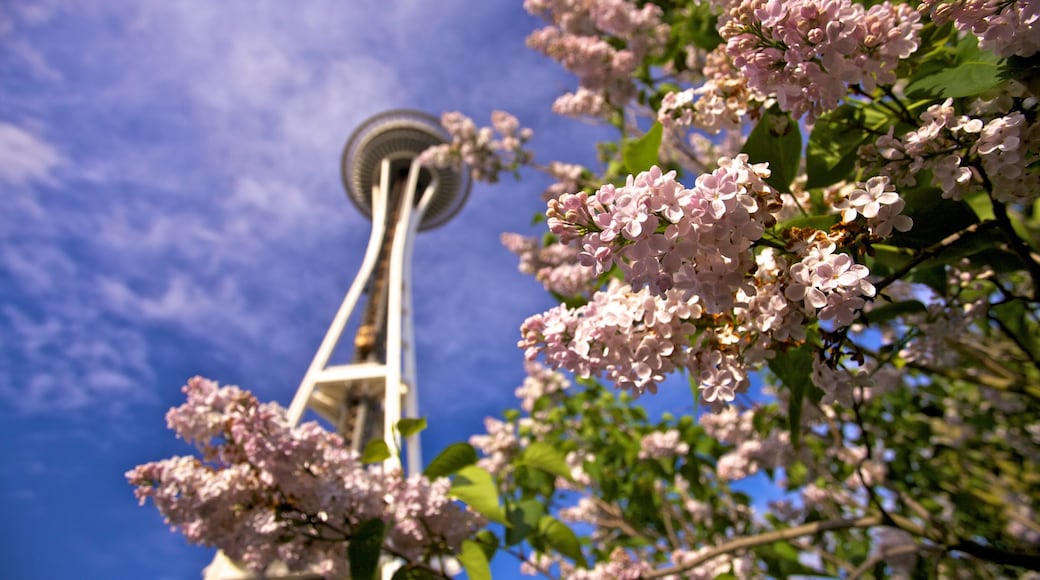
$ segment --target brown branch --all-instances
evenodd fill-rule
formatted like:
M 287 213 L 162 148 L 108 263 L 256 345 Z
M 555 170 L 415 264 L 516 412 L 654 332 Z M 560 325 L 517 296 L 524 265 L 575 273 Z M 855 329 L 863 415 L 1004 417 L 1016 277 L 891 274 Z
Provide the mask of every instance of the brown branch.
M 875 288 L 879 292 L 887 286 L 900 279 L 920 264 L 938 255 L 965 236 L 973 235 L 985 230 L 1001 227 L 997 220 L 988 220 L 975 223 L 946 237 L 942 240 L 922 250 L 906 264 L 876 284 Z
M 811 523 L 734 540 L 708 550 L 695 558 L 681 565 L 657 570 L 645 577 L 650 578 L 658 578 L 681 573 L 696 567 L 718 556 L 779 541 L 787 540 L 828 531 L 856 528 L 867 528 L 882 524 L 882 517 L 875 515 L 854 519 L 840 519 Z
M 915 543 L 911 543 L 905 545 L 889 547 L 884 547 L 876 554 L 864 562 L 849 574 L 849 580 L 855 580 L 861 577 L 878 563 L 892 557 L 915 554 L 923 549 L 923 546 Z

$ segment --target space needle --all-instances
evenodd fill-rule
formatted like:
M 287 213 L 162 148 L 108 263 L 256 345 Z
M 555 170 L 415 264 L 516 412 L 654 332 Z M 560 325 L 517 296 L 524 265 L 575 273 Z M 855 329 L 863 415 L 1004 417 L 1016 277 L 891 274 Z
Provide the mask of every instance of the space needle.
M 373 225 L 359 271 L 347 292 L 303 378 L 287 411 L 291 426 L 297 426 L 308 408 L 330 423 L 350 447 L 361 454 L 370 441 L 384 439 L 392 448 L 401 449 L 400 436 L 395 427 L 402 417 L 419 417 L 412 293 L 412 255 L 416 233 L 444 225 L 461 210 L 473 185 L 466 167 L 425 167 L 418 158 L 425 149 L 448 142 L 450 138 L 435 117 L 412 110 L 393 110 L 371 117 L 356 129 L 347 142 L 341 161 L 341 175 L 349 200 Z M 206 580 L 255 577 L 219 553 L 205 573 Z M 351 363 L 330 364 L 349 322 L 358 315 Z M 420 442 L 415 434 L 405 440 L 406 473 L 422 473 Z M 283 569 L 267 571 L 266 578 L 309 578 L 313 575 L 289 573 Z M 389 468 L 401 467 L 399 458 L 393 454 L 383 464 Z

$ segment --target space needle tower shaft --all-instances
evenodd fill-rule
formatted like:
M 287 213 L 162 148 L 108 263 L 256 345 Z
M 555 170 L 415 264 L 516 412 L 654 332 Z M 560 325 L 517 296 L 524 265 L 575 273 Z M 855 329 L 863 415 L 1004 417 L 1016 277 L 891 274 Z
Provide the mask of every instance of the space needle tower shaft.
M 372 223 L 372 230 L 360 268 L 307 371 L 289 408 L 290 424 L 297 425 L 308 407 L 333 424 L 349 445 L 360 452 L 371 440 L 380 438 L 400 449 L 400 439 L 394 427 L 403 416 L 418 417 L 418 401 L 411 285 L 412 255 L 416 233 L 447 223 L 462 207 L 471 186 L 467 172 L 453 168 L 426 168 L 419 163 L 418 155 L 428 147 L 444 143 L 448 138 L 435 118 L 412 111 L 391 111 L 371 118 L 357 129 L 348 142 L 342 157 L 342 175 L 349 199 Z M 354 338 L 352 362 L 330 365 L 330 360 L 363 296 L 366 300 Z M 421 472 L 421 451 L 417 437 L 410 437 L 405 448 L 408 473 Z M 396 457 L 386 461 L 396 465 Z

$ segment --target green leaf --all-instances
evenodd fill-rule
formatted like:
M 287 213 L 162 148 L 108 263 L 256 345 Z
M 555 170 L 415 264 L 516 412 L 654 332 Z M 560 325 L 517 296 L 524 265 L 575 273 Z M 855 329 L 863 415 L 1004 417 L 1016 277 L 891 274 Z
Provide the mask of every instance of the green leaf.
M 452 483 L 451 495 L 468 505 L 476 511 L 490 520 L 500 523 L 506 524 L 505 516 L 499 501 L 498 491 L 490 474 L 484 469 L 474 465 L 469 465 L 458 470 Z
M 813 189 L 831 185 L 848 177 L 855 167 L 858 149 L 868 139 L 868 135 L 863 129 L 864 118 L 862 111 L 850 105 L 846 104 L 819 117 L 814 125 L 806 147 L 806 171 L 807 175 L 806 188 Z
M 807 343 L 799 347 L 778 353 L 769 363 L 769 368 L 789 391 L 791 395 L 788 405 L 788 421 L 792 446 L 796 448 L 799 446 L 802 406 L 805 395 L 811 384 L 811 377 L 813 366 L 813 347 Z
M 1025 353 L 1034 361 L 1040 360 L 1040 327 L 1031 316 L 1032 312 L 1022 301 L 1016 300 L 991 307 L 991 312 L 1002 325 L 1005 332 L 1009 334 Z
M 379 568 L 379 560 L 382 553 L 382 547 L 386 529 L 386 523 L 381 518 L 374 518 L 362 522 L 352 535 L 347 549 L 351 574 L 351 578 L 364 579 L 374 579 Z
M 427 426 L 427 420 L 424 418 L 402 418 L 397 425 L 398 430 L 403 437 L 410 437 L 424 430 Z
M 663 128 L 660 122 L 656 122 L 641 138 L 624 143 L 622 149 L 622 155 L 627 172 L 633 174 L 648 170 L 652 166 L 658 164 L 658 155 L 663 133 Z
M 918 175 L 921 186 L 897 189 L 906 203 L 904 213 L 913 219 L 913 228 L 907 232 L 896 232 L 885 242 L 890 245 L 911 248 L 925 248 L 938 242 L 952 234 L 978 222 L 978 217 L 967 203 L 943 198 L 939 189 L 930 185 L 924 179 L 931 177 Z
M 912 98 L 956 98 L 973 96 L 993 88 L 1002 82 L 1000 65 L 1001 59 L 991 52 L 979 50 L 975 35 L 968 34 L 958 43 L 952 64 L 939 55 L 923 64 L 912 76 L 905 90 L 906 95 Z
M 544 507 L 541 501 L 534 499 L 530 499 L 519 502 L 508 510 L 508 521 L 510 525 L 506 530 L 506 545 L 514 545 L 523 541 L 529 536 L 531 532 L 537 529 L 540 520 L 545 513 Z
M 463 442 L 456 442 L 448 446 L 435 457 L 424 470 L 424 475 L 430 479 L 448 476 L 467 466 L 475 464 L 478 460 L 477 452 L 470 444 Z
M 518 460 L 518 464 L 541 469 L 549 473 L 563 478 L 569 481 L 574 481 L 570 469 L 567 465 L 565 456 L 549 444 L 542 442 L 533 442 L 524 451 Z
M 484 529 L 478 532 L 475 536 L 475 541 L 480 547 L 484 553 L 487 560 L 490 562 L 498 548 L 498 539 L 492 531 Z
M 587 568 L 587 564 L 581 549 L 580 542 L 572 530 L 566 525 L 551 516 L 547 515 L 539 521 L 538 530 L 550 547 L 565 556 L 573 560 L 581 567 Z
M 467 574 L 469 580 L 492 580 L 491 572 L 487 556 L 479 544 L 470 540 L 463 540 L 461 550 L 457 557 Z
M 765 181 L 782 192 L 790 192 L 789 186 L 799 169 L 802 143 L 798 124 L 785 112 L 781 112 L 778 106 L 774 105 L 766 113 L 751 132 L 741 152 L 748 155 L 750 162 L 755 163 L 768 162 L 771 174 Z
M 361 457 L 362 463 L 378 463 L 387 460 L 392 456 L 389 447 L 385 441 L 381 439 L 373 439 L 366 445 Z
M 688 37 L 694 45 L 707 51 L 711 51 L 720 45 L 724 41 L 717 29 L 718 17 L 712 13 L 711 6 L 707 3 L 696 3 L 687 8 L 690 14 L 690 25 L 686 30 Z

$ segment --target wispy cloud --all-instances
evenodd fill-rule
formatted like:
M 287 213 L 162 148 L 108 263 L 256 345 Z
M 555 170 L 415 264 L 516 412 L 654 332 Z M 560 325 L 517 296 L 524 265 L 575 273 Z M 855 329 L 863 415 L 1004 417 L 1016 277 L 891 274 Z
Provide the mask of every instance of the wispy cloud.
M 0 182 L 21 186 L 37 182 L 51 185 L 55 183 L 54 171 L 63 163 L 63 157 L 54 146 L 21 127 L 0 121 L 0 149 L 3 153 L 0 157 Z

